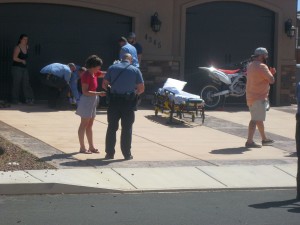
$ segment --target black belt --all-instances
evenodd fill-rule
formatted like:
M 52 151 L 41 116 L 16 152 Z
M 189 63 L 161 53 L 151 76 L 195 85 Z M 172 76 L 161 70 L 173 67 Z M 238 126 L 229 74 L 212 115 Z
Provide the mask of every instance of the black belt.
M 129 93 L 123 94 L 111 93 L 110 96 L 111 99 L 118 99 L 130 101 L 134 100 L 136 95 L 135 93 Z
M 65 79 L 52 74 L 42 74 L 45 78 L 47 80 L 63 80 Z

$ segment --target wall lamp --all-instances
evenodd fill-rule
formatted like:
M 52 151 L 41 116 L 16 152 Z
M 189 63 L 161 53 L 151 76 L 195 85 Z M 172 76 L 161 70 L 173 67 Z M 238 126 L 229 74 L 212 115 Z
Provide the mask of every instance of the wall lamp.
M 160 31 L 161 26 L 162 22 L 160 21 L 158 17 L 158 13 L 156 11 L 152 17 L 151 15 L 151 25 L 152 31 L 156 33 Z
M 285 23 L 285 32 L 287 36 L 291 38 L 295 36 L 296 30 L 296 26 L 295 28 L 292 24 L 292 19 L 288 19 Z

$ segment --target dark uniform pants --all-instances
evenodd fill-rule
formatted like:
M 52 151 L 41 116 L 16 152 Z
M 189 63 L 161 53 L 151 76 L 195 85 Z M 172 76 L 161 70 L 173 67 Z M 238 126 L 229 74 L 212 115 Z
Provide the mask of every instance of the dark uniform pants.
M 66 98 L 67 98 L 67 94 L 69 90 L 69 86 L 67 82 L 62 78 L 57 77 L 51 74 L 42 74 L 41 78 L 41 82 L 48 87 L 47 94 L 48 102 L 48 106 L 52 108 L 63 106 L 63 104 Z
M 133 101 L 122 99 L 112 99 L 109 104 L 107 114 L 108 126 L 106 136 L 106 148 L 105 150 L 108 155 L 113 156 L 115 153 L 116 135 L 119 125 L 119 120 L 121 120 L 121 124 L 122 128 L 121 133 L 121 150 L 124 157 L 130 156 L 131 154 L 132 131 L 132 127 L 135 119 L 135 115 L 133 107 Z
M 296 177 L 297 181 L 297 195 L 299 199 L 300 197 L 300 159 L 299 161 L 300 157 L 300 114 L 296 114 L 296 133 L 295 137 L 296 141 L 296 145 L 298 161 L 297 178 Z

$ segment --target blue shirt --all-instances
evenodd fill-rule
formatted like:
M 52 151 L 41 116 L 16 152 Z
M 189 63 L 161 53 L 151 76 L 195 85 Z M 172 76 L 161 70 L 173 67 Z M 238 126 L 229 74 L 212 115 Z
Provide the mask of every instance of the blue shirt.
M 138 56 L 137 57 L 137 52 L 136 48 L 132 45 L 128 43 L 125 44 L 125 45 L 121 47 L 120 53 L 119 57 L 121 61 L 122 60 L 124 55 L 124 54 L 128 53 L 132 56 L 133 60 L 132 61 L 132 65 L 136 67 L 139 67 Z
M 297 114 L 300 114 L 300 82 L 298 82 L 296 91 L 297 105 L 298 106 L 297 109 Z
M 51 74 L 58 77 L 63 78 L 69 83 L 71 76 L 72 71 L 71 70 L 69 66 L 67 65 L 62 64 L 58 63 L 54 63 L 46 66 L 40 71 L 40 73 L 45 74 Z
M 144 83 L 144 82 L 141 71 L 137 68 L 132 65 L 130 65 L 128 61 L 123 61 L 121 62 L 113 65 L 109 67 L 106 74 L 105 75 L 104 79 L 105 79 L 111 83 L 114 82 L 111 89 L 112 94 L 113 93 L 120 94 L 131 93 L 135 92 L 136 86 L 138 84 Z M 118 74 L 122 71 L 118 79 L 115 82 L 113 81 L 117 78 Z
M 71 73 L 71 75 L 70 82 L 74 81 L 78 81 L 80 77 L 79 76 L 78 72 L 81 67 L 81 66 L 76 65 L 76 70 Z
M 138 55 L 141 54 L 142 54 L 143 50 L 141 45 L 138 43 L 136 43 L 132 45 L 136 48 L 136 50 Z

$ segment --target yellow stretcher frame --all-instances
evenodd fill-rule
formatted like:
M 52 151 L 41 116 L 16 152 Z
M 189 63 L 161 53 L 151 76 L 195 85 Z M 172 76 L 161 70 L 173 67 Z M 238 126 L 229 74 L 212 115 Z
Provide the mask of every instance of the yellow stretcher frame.
M 174 95 L 176 94 L 171 91 L 167 90 L 164 90 L 164 94 L 161 94 L 157 92 L 154 93 L 154 103 L 153 101 L 155 108 L 155 116 L 158 116 L 158 112 L 164 113 L 169 115 L 169 123 L 173 123 L 174 115 L 175 112 L 177 117 L 182 121 L 184 117 L 185 118 L 184 114 L 188 114 L 191 115 L 192 121 L 193 122 L 195 121 L 196 117 L 198 117 L 202 118 L 202 125 L 204 122 L 205 118 L 205 114 L 204 101 L 199 102 L 199 100 L 197 99 L 189 99 L 183 104 L 177 104 L 172 100 L 170 100 L 169 95 Z M 187 122 L 186 120 L 183 121 Z

